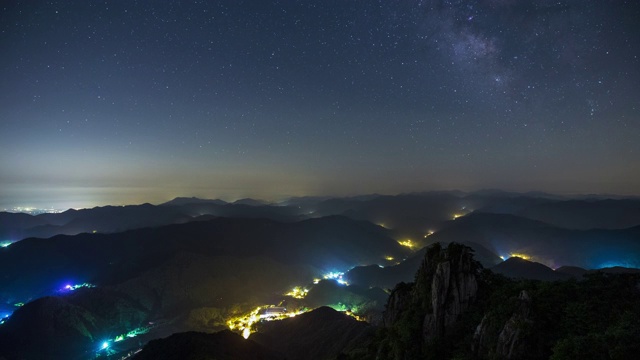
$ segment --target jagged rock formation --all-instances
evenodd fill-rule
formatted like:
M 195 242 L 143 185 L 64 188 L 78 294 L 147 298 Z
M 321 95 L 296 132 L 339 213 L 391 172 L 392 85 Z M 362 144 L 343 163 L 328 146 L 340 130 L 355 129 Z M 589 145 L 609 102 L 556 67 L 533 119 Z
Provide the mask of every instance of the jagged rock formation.
M 403 283 L 399 283 L 393 290 L 389 297 L 386 307 L 386 310 L 383 314 L 383 325 L 386 327 L 391 327 L 401 319 L 400 315 L 407 311 L 410 307 L 413 287 L 413 283 L 409 284 Z
M 437 244 L 428 249 L 423 263 L 416 275 L 415 283 L 398 284 L 390 296 L 384 316 L 384 326 L 366 356 L 351 359 L 365 360 L 450 359 L 516 359 L 520 360 L 601 358 L 614 359 L 635 359 L 640 351 L 640 325 L 637 320 L 640 314 L 640 274 L 609 274 L 598 272 L 584 276 L 581 281 L 572 280 L 551 282 L 545 281 L 511 279 L 488 270 L 481 270 L 471 256 L 471 250 L 460 244 L 451 244 L 445 249 Z
M 393 334 L 383 343 L 378 355 L 382 359 L 399 359 L 420 357 L 424 349 L 424 345 L 428 345 L 448 334 L 475 300 L 478 288 L 477 276 L 482 267 L 473 257 L 473 249 L 453 242 L 445 248 L 437 243 L 428 248 L 423 263 L 416 275 L 416 281 L 412 284 L 398 284 L 391 294 L 383 318 L 385 327 Z
M 473 340 L 472 349 L 475 356 L 482 359 L 488 358 L 509 359 L 519 359 L 538 358 L 538 354 L 529 351 L 531 346 L 528 337 L 527 330 L 531 328 L 534 322 L 531 318 L 532 299 L 526 290 L 522 290 L 517 299 L 516 309 L 511 316 L 506 322 L 502 322 L 489 314 L 485 315 L 480 323 L 477 327 L 473 336 Z M 496 338 L 495 330 L 500 330 Z
M 498 337 L 496 352 L 498 355 L 507 359 L 520 359 L 524 357 L 525 349 L 524 343 L 525 341 L 522 336 L 523 328 L 532 322 L 529 318 L 529 314 L 531 309 L 531 299 L 526 291 L 522 290 L 518 298 L 519 302 L 519 308 L 507 322 L 504 326 Z
M 536 345 L 537 339 L 532 338 L 531 330 L 535 325 L 532 314 L 532 305 L 533 301 L 527 290 L 522 290 L 515 301 L 514 309 L 510 317 L 505 321 L 505 318 L 497 316 L 491 310 L 485 314 L 473 335 L 473 342 L 471 346 L 473 353 L 477 358 L 484 359 L 538 359 L 543 357 Z
M 476 277 L 477 266 L 473 263 L 471 249 L 466 247 L 457 248 L 453 246 L 451 250 L 441 251 L 441 258 L 437 264 L 435 273 L 432 278 L 431 291 L 431 299 L 432 313 L 425 315 L 423 329 L 423 337 L 428 340 L 444 336 L 447 329 L 458 320 L 459 316 L 468 308 L 475 298 L 478 287 Z M 424 262 L 437 260 L 426 257 Z M 429 263 L 422 266 L 429 267 Z

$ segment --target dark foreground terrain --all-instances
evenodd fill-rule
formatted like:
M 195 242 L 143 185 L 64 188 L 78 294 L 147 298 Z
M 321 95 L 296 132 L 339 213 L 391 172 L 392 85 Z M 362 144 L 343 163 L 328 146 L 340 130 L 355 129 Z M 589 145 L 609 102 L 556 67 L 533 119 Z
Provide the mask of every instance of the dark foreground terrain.
M 346 198 L 295 198 L 275 205 L 249 199 L 233 203 L 182 197 L 164 204 L 98 208 L 38 215 L 0 213 L 0 233 L 7 238 L 0 249 L 0 359 L 121 359 L 136 358 L 227 359 L 260 358 L 271 359 L 546 359 L 585 358 L 624 359 L 638 351 L 639 285 L 640 243 L 640 202 L 636 199 L 611 199 L 595 197 L 568 199 L 542 194 L 520 194 L 488 191 L 474 193 L 444 192 Z

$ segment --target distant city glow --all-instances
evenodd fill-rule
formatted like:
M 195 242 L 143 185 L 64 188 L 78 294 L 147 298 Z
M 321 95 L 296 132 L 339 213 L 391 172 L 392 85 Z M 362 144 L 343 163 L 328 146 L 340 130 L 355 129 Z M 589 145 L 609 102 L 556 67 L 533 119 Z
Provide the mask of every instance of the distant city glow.
M 4 212 L 17 213 L 25 213 L 31 215 L 37 215 L 47 213 L 61 213 L 64 211 L 62 210 L 51 208 L 46 208 L 24 207 L 12 207 L 14 208 L 7 209 L 3 209 Z
M 0 247 L 7 248 L 5 247 L 9 247 L 12 243 L 13 245 L 13 241 L 9 241 L 8 240 L 4 241 L 0 241 Z
M 103 348 L 103 350 L 108 348 L 110 345 L 108 344 L 110 343 L 106 341 L 102 343 L 101 348 L 102 350 Z

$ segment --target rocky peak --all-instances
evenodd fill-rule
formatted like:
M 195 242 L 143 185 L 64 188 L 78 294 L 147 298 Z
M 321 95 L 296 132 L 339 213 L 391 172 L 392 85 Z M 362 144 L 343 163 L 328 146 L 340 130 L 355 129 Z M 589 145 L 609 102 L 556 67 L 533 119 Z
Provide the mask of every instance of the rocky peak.
M 456 244 L 451 244 L 445 249 L 441 249 L 439 256 L 426 257 L 421 271 L 427 271 L 435 266 L 435 272 L 431 278 L 430 291 L 431 295 L 430 304 L 431 312 L 426 314 L 423 323 L 423 337 L 427 340 L 444 336 L 448 328 L 457 321 L 460 316 L 472 303 L 475 299 L 478 287 L 476 276 L 479 266 L 473 259 L 472 250 L 468 247 Z M 428 262 L 438 261 L 433 265 Z M 424 280 L 429 281 L 428 275 Z M 427 287 L 430 284 L 422 284 Z
M 407 284 L 403 282 L 396 285 L 389 297 L 387 302 L 386 309 L 383 315 L 383 326 L 388 327 L 399 321 L 399 316 L 411 306 L 411 293 L 413 288 L 413 284 Z
M 415 282 L 410 284 L 398 284 L 389 298 L 384 315 L 384 326 L 394 332 L 405 334 L 407 338 L 401 338 L 398 343 L 390 344 L 393 354 L 390 358 L 411 358 L 419 355 L 422 344 L 427 344 L 432 340 L 445 336 L 452 327 L 475 300 L 478 287 L 477 276 L 482 267 L 479 262 L 473 260 L 473 250 L 466 246 L 451 242 L 446 248 L 437 243 L 428 248 L 421 266 L 416 274 Z
M 519 308 L 505 324 L 499 335 L 496 349 L 496 353 L 500 356 L 507 359 L 521 359 L 525 353 L 525 340 L 523 334 L 523 328 L 530 324 L 532 322 L 529 318 L 531 307 L 531 299 L 527 292 L 523 290 L 520 293 L 518 298 L 519 302 Z
M 522 290 L 518 297 L 518 303 L 516 308 L 511 317 L 501 326 L 494 321 L 486 314 L 476 329 L 473 338 L 473 350 L 476 355 L 481 358 L 486 358 L 497 357 L 503 359 L 516 359 L 527 358 L 527 346 L 527 340 L 526 329 L 531 326 L 533 322 L 530 318 L 532 300 L 527 291 Z M 497 342 L 491 333 L 491 329 L 495 329 L 498 324 L 497 329 L 501 329 L 497 337 Z

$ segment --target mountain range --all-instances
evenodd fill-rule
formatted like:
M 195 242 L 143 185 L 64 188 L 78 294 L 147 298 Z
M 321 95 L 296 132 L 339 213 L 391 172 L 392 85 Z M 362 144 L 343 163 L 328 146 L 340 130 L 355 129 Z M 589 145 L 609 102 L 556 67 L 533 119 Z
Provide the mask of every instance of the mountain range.
M 273 203 L 250 199 L 229 202 L 194 198 L 178 198 L 160 205 L 109 206 L 39 215 L 0 213 L 0 233 L 4 244 L 0 251 L 0 323 L 0 359 L 71 359 L 132 356 L 151 340 L 176 334 L 160 342 L 152 341 L 135 358 L 174 357 L 186 346 L 194 347 L 194 359 L 203 354 L 243 359 L 251 355 L 282 359 L 365 359 L 384 341 L 385 313 L 402 285 L 414 283 L 435 244 L 460 244 L 467 247 L 482 271 L 496 284 L 508 281 L 583 282 L 605 272 L 609 276 L 634 276 L 640 266 L 640 199 L 587 196 L 573 199 L 537 193 L 518 194 L 491 190 L 472 193 L 434 192 L 395 195 L 370 195 L 346 198 L 304 197 Z M 238 346 L 244 339 L 228 331 L 230 319 L 246 317 L 257 308 L 287 309 L 299 313 L 294 319 L 253 323 L 247 353 Z M 488 287 L 481 291 L 496 292 L 496 288 Z M 368 322 L 356 321 L 346 312 Z

